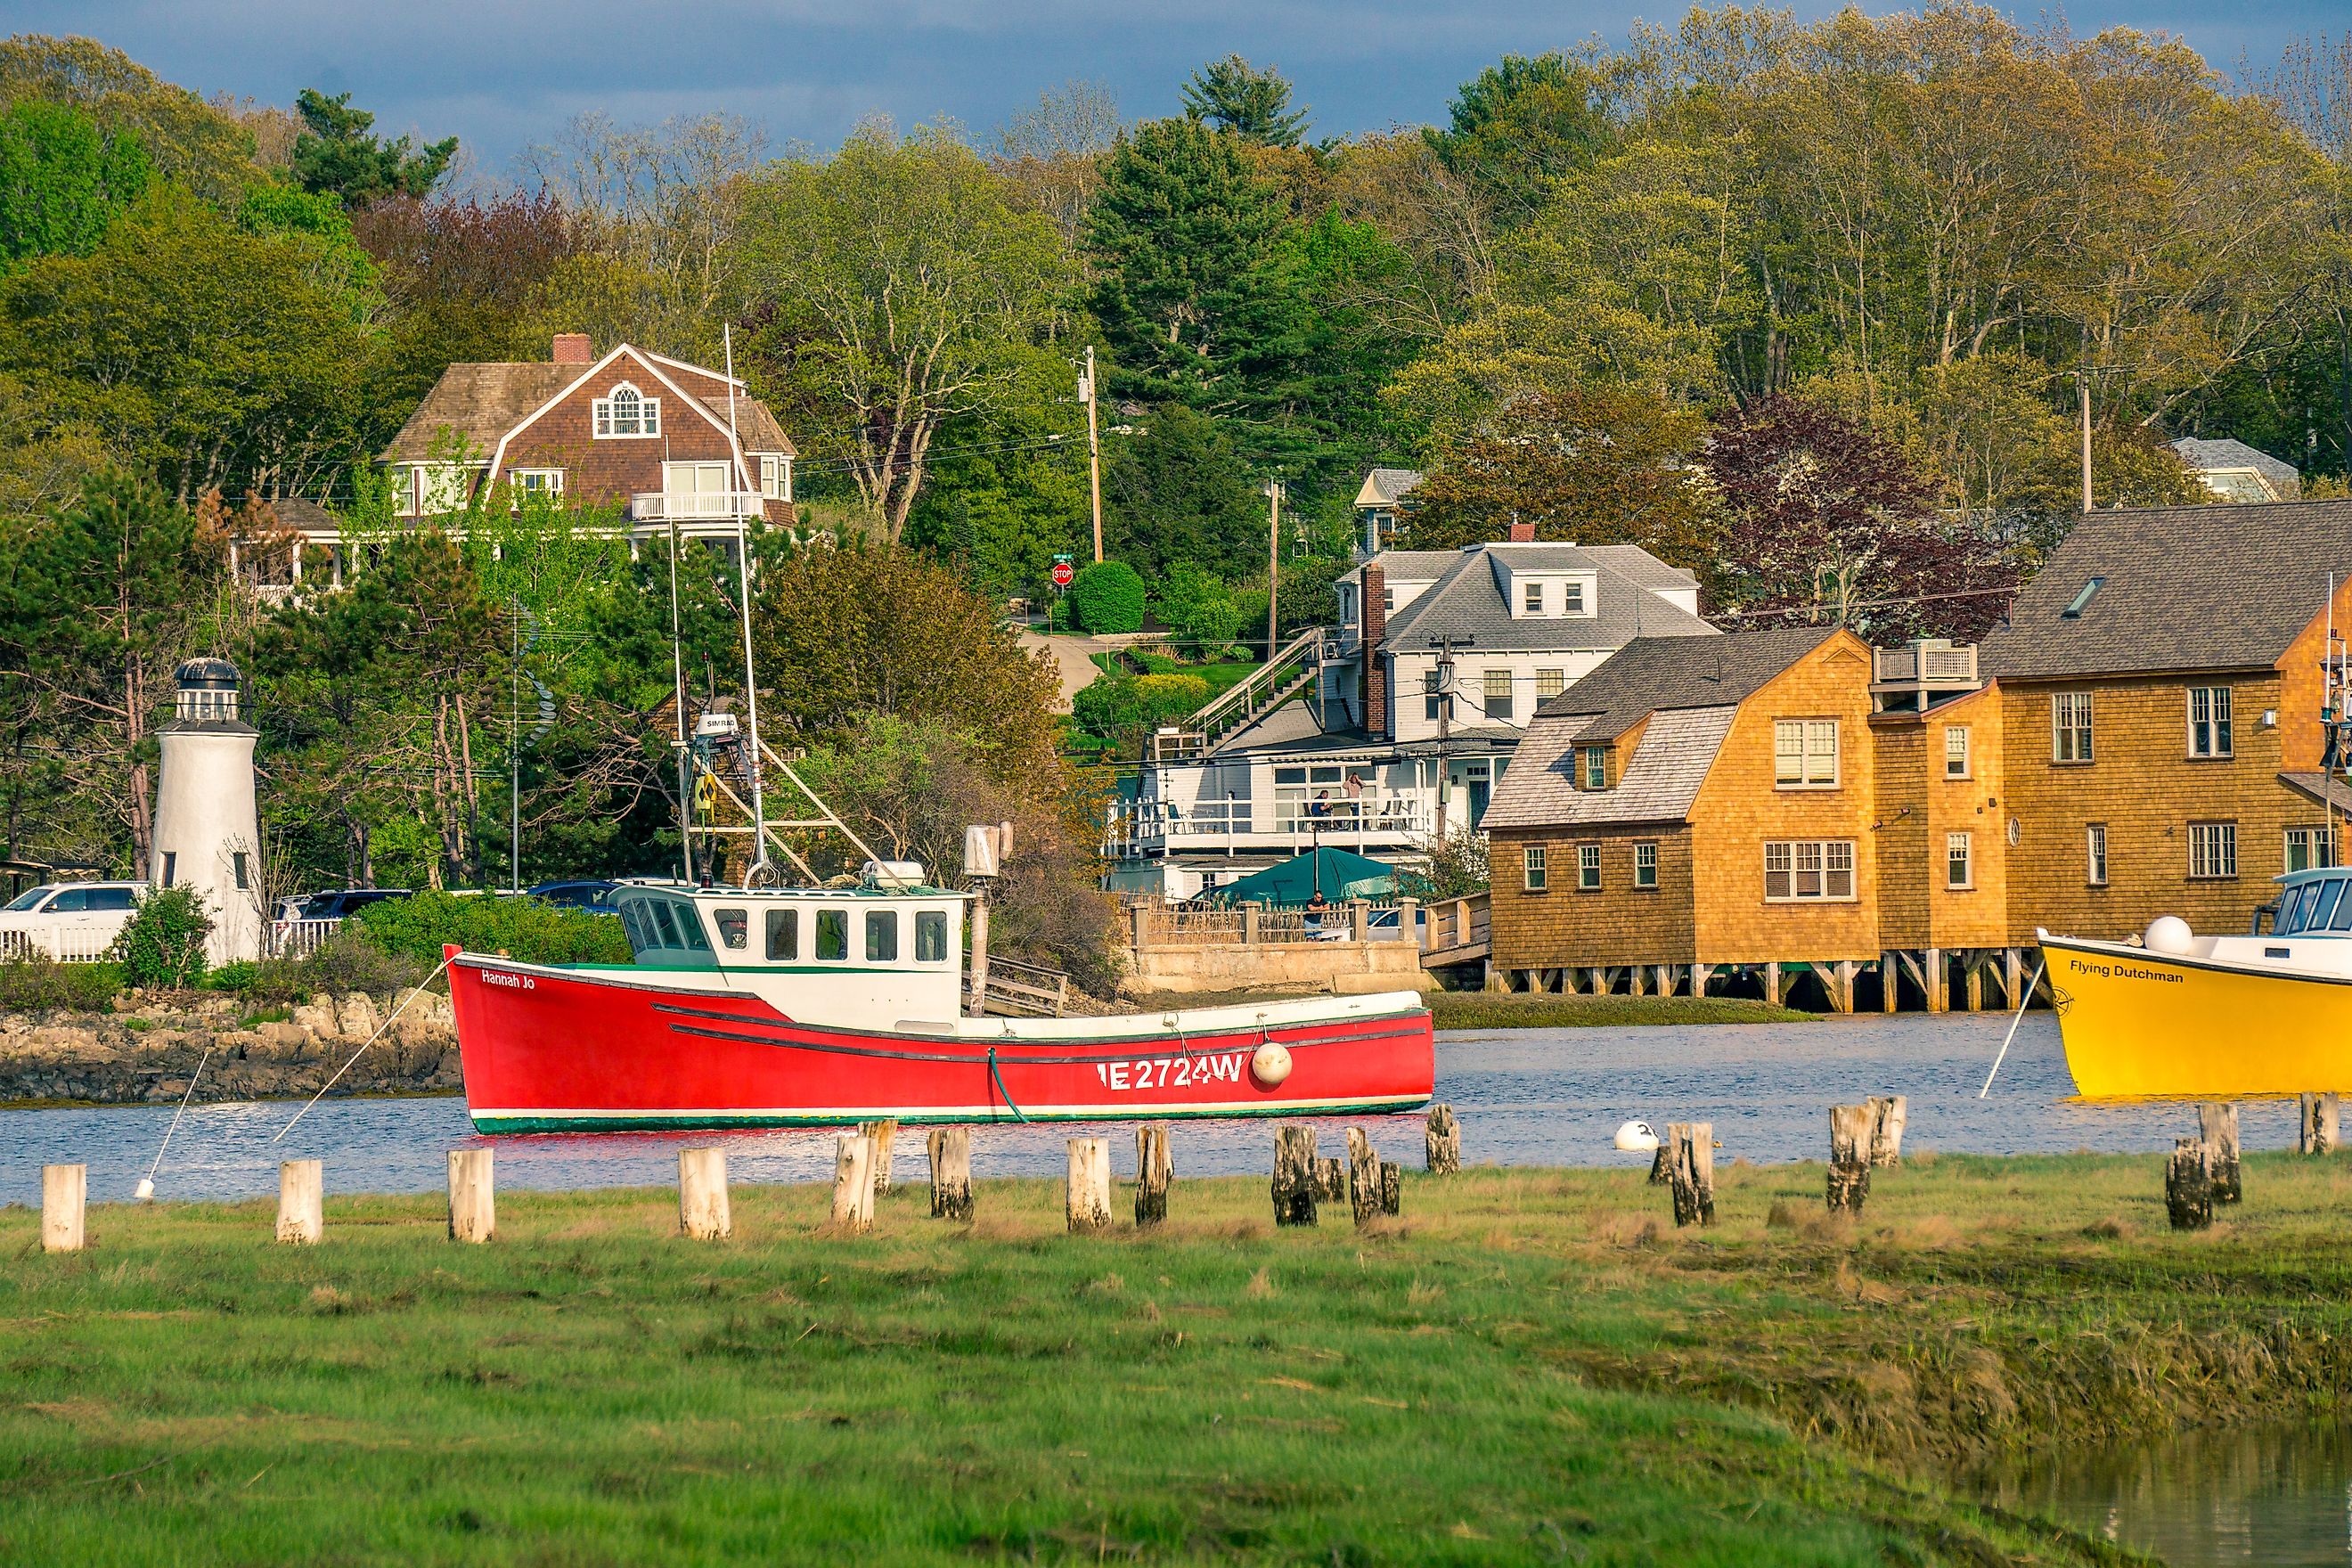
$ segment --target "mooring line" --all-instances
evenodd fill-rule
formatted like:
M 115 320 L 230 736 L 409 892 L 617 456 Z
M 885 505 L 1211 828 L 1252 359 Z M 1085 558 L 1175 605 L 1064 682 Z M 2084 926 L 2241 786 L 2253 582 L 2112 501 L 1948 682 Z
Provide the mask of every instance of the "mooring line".
M 147 1174 L 139 1184 L 136 1195 L 141 1200 L 151 1198 L 154 1191 L 154 1178 L 160 1168 L 160 1163 L 192 1097 L 194 1089 L 207 1062 L 212 1046 L 208 1043 L 200 1057 L 200 1061 L 191 1079 Z
M 1979 1100 L 1986 1098 L 1992 1082 L 2004 1060 L 2043 972 L 2044 962 L 2038 962 L 2033 975 L 2022 991 L 2015 1016 L 1996 1059 L 1979 1093 Z
M 457 953 L 452 952 L 446 955 L 440 965 L 389 1013 L 378 1028 L 297 1113 L 271 1142 L 280 1142 L 313 1106 L 322 1098 L 391 1026 L 394 1019 L 436 979 L 447 969 Z

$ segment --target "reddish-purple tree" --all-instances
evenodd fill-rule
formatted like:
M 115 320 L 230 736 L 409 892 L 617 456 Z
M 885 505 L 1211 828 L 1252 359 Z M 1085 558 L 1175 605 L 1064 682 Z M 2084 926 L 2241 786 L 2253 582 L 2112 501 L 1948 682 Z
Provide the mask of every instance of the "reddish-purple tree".
M 1719 495 L 1724 522 L 1715 584 L 1723 607 L 1776 624 L 1836 624 L 1883 643 L 1927 634 L 1972 637 L 2000 618 L 2020 579 L 2014 564 L 1996 542 L 1965 521 L 1937 514 L 1930 488 L 1898 448 L 1859 425 L 1797 397 L 1776 395 L 1732 411 L 1716 424 L 1706 443 L 1703 463 Z

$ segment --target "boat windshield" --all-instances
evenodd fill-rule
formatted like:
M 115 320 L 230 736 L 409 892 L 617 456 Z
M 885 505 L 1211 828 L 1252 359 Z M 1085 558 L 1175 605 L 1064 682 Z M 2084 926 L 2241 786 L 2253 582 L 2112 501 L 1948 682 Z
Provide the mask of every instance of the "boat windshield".
M 2285 896 L 2273 931 L 2281 935 L 2323 931 L 2352 931 L 2352 896 L 2347 896 L 2347 878 L 2333 877 L 2308 881 L 2290 890 Z
M 616 907 L 638 964 L 679 967 L 716 967 L 716 958 L 694 905 L 687 899 L 649 891 L 625 889 L 615 899 Z

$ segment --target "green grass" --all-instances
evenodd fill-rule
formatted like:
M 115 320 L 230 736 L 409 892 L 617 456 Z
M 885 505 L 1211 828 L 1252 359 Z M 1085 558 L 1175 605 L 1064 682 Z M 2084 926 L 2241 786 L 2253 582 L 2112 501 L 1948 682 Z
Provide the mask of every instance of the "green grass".
M 871 1561 L 1839 1563 L 2126 1561 L 2107 1547 L 1955 1501 L 1927 1477 L 1983 1448 L 2154 1433 L 2179 1423 L 2338 1413 L 2352 1375 L 2352 1266 L 2339 1243 L 2352 1163 L 2250 1160 L 2246 1206 L 2210 1234 L 2164 1232 L 2157 1158 L 1937 1159 L 1880 1173 L 1860 1226 L 1821 1218 L 1821 1166 L 1722 1167 L 1716 1227 L 1677 1234 L 1641 1172 L 1475 1171 L 1442 1182 L 1409 1176 L 1402 1220 L 1273 1233 L 1263 1179 L 1184 1182 L 1181 1126 L 1171 1222 L 1157 1233 L 1066 1237 L 1055 1183 L 982 1182 L 976 1226 L 929 1221 L 921 1186 L 887 1198 L 873 1236 L 830 1236 L 818 1188 L 738 1188 L 731 1243 L 678 1240 L 670 1194 L 502 1194 L 498 1241 L 483 1248 L 446 1243 L 437 1198 L 331 1198 L 323 1247 L 274 1247 L 268 1204 L 97 1208 L 87 1254 L 42 1257 L 28 1210 L 1 1209 L 0 1562 L 591 1563 Z
M 1209 684 L 1213 695 L 1219 694 L 1243 680 L 1260 668 L 1259 662 L 1249 658 L 1194 662 L 1154 652 L 1136 650 L 1128 654 L 1128 658 L 1140 674 L 1182 674 L 1201 678 Z
M 1548 1028 L 1600 1026 L 1794 1022 L 1808 1021 L 1814 1016 L 1761 1001 L 1720 997 L 1599 995 L 1440 990 L 1428 996 L 1435 1027 L 1452 1029 Z

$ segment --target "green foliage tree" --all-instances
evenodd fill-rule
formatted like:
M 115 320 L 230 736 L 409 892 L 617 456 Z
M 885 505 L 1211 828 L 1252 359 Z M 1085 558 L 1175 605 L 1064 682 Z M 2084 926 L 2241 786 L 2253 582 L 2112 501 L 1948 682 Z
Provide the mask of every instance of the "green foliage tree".
M 23 100 L 0 111 L 0 268 L 43 255 L 87 255 L 123 211 L 142 195 L 152 177 L 152 164 L 136 136 L 126 131 L 103 132 L 88 115 L 73 108 L 37 100 Z
M 254 132 L 231 114 L 185 89 L 163 81 L 121 52 L 85 37 L 56 37 L 24 33 L 0 41 L 0 105 L 35 100 L 72 108 L 85 114 L 109 137 L 128 135 L 140 142 L 159 174 L 224 209 L 233 207 L 244 188 L 259 177 Z
M 1225 583 L 1191 562 L 1177 562 L 1155 578 L 1150 596 L 1155 613 L 1177 635 L 1196 644 L 1202 653 L 1214 656 L 1230 646 L 1242 630 L 1242 606 Z
M 1068 374 L 1067 357 L 1056 345 L 1070 325 L 1065 300 L 1076 281 L 1071 258 L 1047 217 L 1014 209 L 983 162 L 945 129 L 924 127 L 902 140 L 885 124 L 866 124 L 829 161 L 787 161 L 762 176 L 751 245 L 752 284 L 764 323 L 754 343 L 760 364 L 816 433 L 810 454 L 843 462 L 886 543 L 898 543 L 929 471 L 932 445 L 943 424 L 961 416 L 989 415 L 1060 394 Z
M 109 958 L 120 965 L 126 984 L 137 988 L 183 988 L 196 985 L 207 971 L 206 942 L 214 923 L 202 898 L 195 889 L 184 885 L 157 889 L 144 898 L 110 948 Z
M 1160 727 L 1182 721 L 1202 708 L 1214 693 L 1210 682 L 1202 677 L 1177 672 L 1112 676 L 1088 684 L 1073 698 L 1072 726 L 1116 756 L 1139 756 L 1146 741 Z
M 1292 86 L 1275 68 L 1257 68 L 1237 52 L 1196 69 L 1181 90 L 1188 117 L 1259 145 L 1293 149 L 1298 145 L 1307 119 L 1305 110 L 1291 110 Z
M 408 899 L 389 900 L 368 905 L 352 917 L 352 923 L 373 946 L 430 970 L 443 963 L 445 943 L 478 952 L 504 952 L 521 962 L 539 963 L 625 963 L 633 953 L 618 918 L 606 913 L 553 906 L 536 899 L 423 892 Z
M 1212 416 L 1173 402 L 1152 406 L 1142 417 L 1142 435 L 1111 444 L 1105 476 L 1106 552 L 1157 579 L 1179 563 L 1192 563 L 1231 583 L 1262 567 L 1265 553 L 1266 502 L 1227 431 Z
M 1122 562 L 1107 561 L 1088 564 L 1076 574 L 1069 592 L 1070 608 L 1079 626 L 1097 636 L 1129 633 L 1140 629 L 1145 617 L 1146 597 L 1143 581 L 1134 568 Z
M 1525 220 L 1543 205 L 1553 183 L 1581 169 L 1612 146 L 1616 132 L 1608 111 L 1609 83 L 1602 71 L 1555 51 L 1535 57 L 1507 56 L 1460 88 L 1449 106 L 1449 125 L 1423 132 L 1447 170 L 1468 181 L 1509 225 Z
M 445 174 L 459 143 L 455 136 L 419 147 L 406 135 L 388 143 L 372 132 L 374 115 L 351 107 L 349 91 L 331 97 L 307 88 L 298 95 L 298 110 L 304 125 L 293 146 L 293 172 L 305 191 L 331 196 L 348 207 L 362 207 L 388 196 L 424 197 Z

